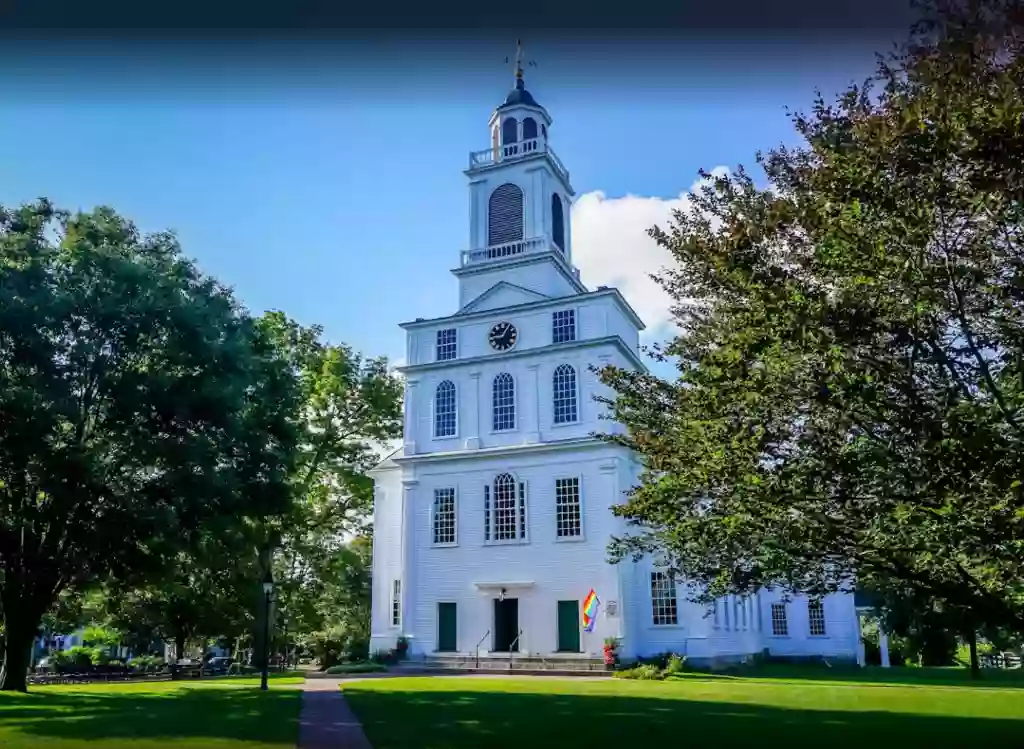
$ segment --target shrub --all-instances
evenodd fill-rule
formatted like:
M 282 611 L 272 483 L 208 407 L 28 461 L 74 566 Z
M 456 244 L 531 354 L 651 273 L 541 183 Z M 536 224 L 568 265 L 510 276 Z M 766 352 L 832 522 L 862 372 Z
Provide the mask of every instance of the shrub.
M 80 646 L 75 646 L 63 652 L 63 654 L 66 658 L 67 665 L 78 667 L 88 667 L 94 664 L 92 660 L 95 648 Z
M 686 669 L 686 658 L 677 654 L 671 654 L 668 659 L 664 671 L 665 675 L 682 674 Z
M 370 662 L 364 662 L 360 663 L 354 663 L 340 664 L 326 668 L 325 673 L 332 675 L 369 673 L 382 672 L 387 670 L 386 666 L 380 663 Z
M 129 663 L 129 666 L 135 669 L 144 671 L 160 669 L 165 665 L 163 658 L 150 654 L 143 654 L 132 658 Z
M 642 680 L 661 680 L 665 678 L 665 673 L 655 665 L 651 664 L 643 664 L 630 669 L 617 671 L 612 675 L 616 678 Z

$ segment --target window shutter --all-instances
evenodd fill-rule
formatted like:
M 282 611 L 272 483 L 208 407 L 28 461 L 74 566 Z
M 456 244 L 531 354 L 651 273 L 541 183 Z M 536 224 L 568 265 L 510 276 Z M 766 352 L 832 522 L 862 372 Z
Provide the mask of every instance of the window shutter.
M 490 486 L 485 483 L 484 490 L 484 541 L 490 541 Z
M 519 535 L 520 539 L 527 539 L 527 519 L 526 496 L 526 482 L 519 482 L 519 517 L 520 531 Z

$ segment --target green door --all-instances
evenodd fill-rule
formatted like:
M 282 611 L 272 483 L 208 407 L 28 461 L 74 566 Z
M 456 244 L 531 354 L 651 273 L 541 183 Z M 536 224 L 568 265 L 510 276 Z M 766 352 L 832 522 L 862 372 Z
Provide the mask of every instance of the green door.
M 575 600 L 557 601 L 558 652 L 580 652 L 580 632 L 579 603 Z
M 438 602 L 438 643 L 437 650 L 440 652 L 453 652 L 457 650 L 456 605 L 454 602 Z

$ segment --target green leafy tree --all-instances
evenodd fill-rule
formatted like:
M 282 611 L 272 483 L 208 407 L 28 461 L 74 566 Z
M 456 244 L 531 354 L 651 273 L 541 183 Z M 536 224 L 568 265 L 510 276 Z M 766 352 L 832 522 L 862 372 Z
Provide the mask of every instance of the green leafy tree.
M 757 156 L 770 184 L 760 188 L 746 171 L 712 178 L 669 228 L 651 234 L 677 261 L 658 278 L 673 300 L 679 335 L 653 354 L 678 362 L 679 378 L 670 383 L 644 373 L 607 369 L 601 375 L 615 393 L 606 401 L 629 434 L 611 439 L 635 449 L 644 463 L 641 481 L 617 512 L 632 521 L 628 533 L 612 542 L 612 556 L 655 554 L 672 569 L 703 584 L 698 599 L 780 585 L 815 595 L 846 589 L 855 580 L 871 589 L 911 591 L 974 630 L 985 625 L 1024 630 L 1024 250 L 1022 246 L 1024 128 L 1024 19 L 1019 2 L 974 1 L 931 4 L 903 50 L 879 62 L 877 76 L 828 104 L 819 98 L 810 114 L 792 116 L 804 144 Z
M 355 567 L 352 548 L 362 548 L 354 538 L 366 532 L 372 511 L 372 482 L 365 473 L 379 460 L 380 445 L 401 436 L 401 382 L 390 372 L 386 358 L 364 358 L 347 346 L 323 343 L 321 327 L 302 327 L 279 312 L 269 312 L 260 320 L 264 330 L 289 362 L 300 385 L 302 406 L 300 454 L 290 481 L 294 499 L 291 512 L 279 520 L 273 530 L 276 541 L 273 565 L 278 613 L 285 640 L 293 638 L 303 641 L 344 621 L 349 632 L 358 627 L 346 612 L 329 613 L 324 596 L 332 596 L 336 605 L 352 611 L 356 599 L 341 588 L 348 583 L 362 585 L 362 577 L 351 574 Z M 259 653 L 259 626 L 255 639 Z
M 24 690 L 29 647 L 43 617 L 63 590 L 82 589 L 109 576 L 122 579 L 161 567 L 181 549 L 193 543 L 207 523 L 219 517 L 263 517 L 287 510 L 294 443 L 295 380 L 272 344 L 227 291 L 184 258 L 173 234 L 144 235 L 109 208 L 71 215 L 42 200 L 16 209 L 0 209 L 0 606 L 7 635 L 0 689 Z

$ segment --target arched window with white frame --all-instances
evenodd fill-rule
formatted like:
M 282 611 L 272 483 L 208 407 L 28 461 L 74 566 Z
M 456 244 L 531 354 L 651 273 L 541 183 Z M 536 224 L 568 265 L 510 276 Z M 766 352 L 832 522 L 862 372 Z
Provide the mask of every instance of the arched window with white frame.
M 526 482 L 517 481 L 511 473 L 504 472 L 495 477 L 492 483 L 484 486 L 485 542 L 506 542 L 527 540 Z
M 434 437 L 452 437 L 457 435 L 457 399 L 456 388 L 453 382 L 445 380 L 438 385 L 435 393 L 434 408 Z
M 553 387 L 553 420 L 555 424 L 572 423 L 578 421 L 577 387 L 576 371 L 570 364 L 562 364 L 554 370 L 552 383 Z
M 515 413 L 515 381 L 509 373 L 501 373 L 494 378 L 492 389 L 492 396 L 493 414 L 492 425 L 494 431 L 505 431 L 514 429 L 516 424 Z

